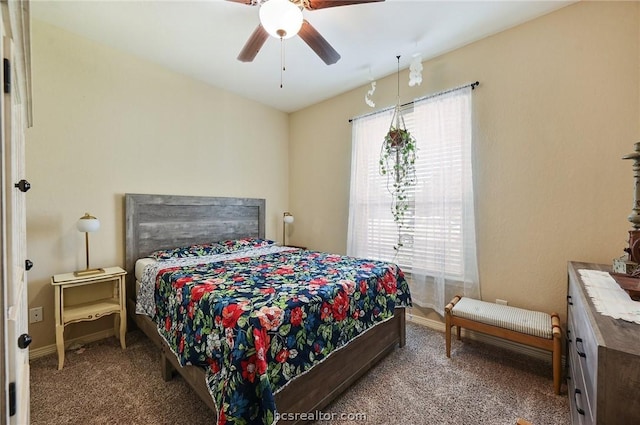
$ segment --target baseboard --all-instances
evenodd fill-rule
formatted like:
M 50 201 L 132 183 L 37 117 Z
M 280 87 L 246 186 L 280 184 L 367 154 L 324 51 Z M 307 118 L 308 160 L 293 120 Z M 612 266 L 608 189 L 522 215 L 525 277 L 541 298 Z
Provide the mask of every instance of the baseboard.
M 114 329 L 107 329 L 102 331 L 97 332 L 80 337 L 68 340 L 65 340 L 65 350 L 75 345 L 80 346 L 96 341 L 114 336 Z M 53 344 L 29 350 L 29 359 L 31 360 L 55 353 L 57 353 L 57 348 L 56 344 Z
M 461 334 L 462 337 L 493 345 L 502 348 L 542 360 L 550 364 L 552 363 L 551 353 L 548 351 L 488 335 L 463 328 Z M 445 323 L 435 320 L 415 315 L 407 314 L 407 320 L 422 326 L 444 333 L 446 329 Z M 443 355 L 444 353 L 444 345 L 443 347 Z M 564 363 L 564 355 L 563 357 L 563 365 Z

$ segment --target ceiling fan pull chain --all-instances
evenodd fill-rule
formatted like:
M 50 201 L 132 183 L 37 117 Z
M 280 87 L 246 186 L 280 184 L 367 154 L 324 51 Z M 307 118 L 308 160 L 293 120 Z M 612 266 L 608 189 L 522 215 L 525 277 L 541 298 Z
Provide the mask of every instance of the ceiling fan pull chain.
M 281 73 L 280 84 L 280 88 L 283 88 L 283 71 L 285 71 L 285 67 L 284 48 L 284 40 L 281 36 L 280 40 L 281 42 L 281 70 L 280 75 Z

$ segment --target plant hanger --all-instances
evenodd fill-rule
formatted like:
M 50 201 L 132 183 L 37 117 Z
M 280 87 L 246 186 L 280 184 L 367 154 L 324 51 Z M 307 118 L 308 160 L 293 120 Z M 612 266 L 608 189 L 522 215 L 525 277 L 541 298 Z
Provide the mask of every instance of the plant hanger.
M 397 59 L 398 63 L 397 78 L 398 83 L 396 104 L 389 129 L 381 146 L 379 165 L 380 174 L 387 177 L 387 188 L 392 196 L 391 211 L 398 228 L 398 240 L 393 250 L 398 250 L 403 246 L 402 233 L 406 226 L 405 217 L 411 202 L 411 190 L 415 185 L 417 181 L 415 169 L 416 153 L 416 140 L 407 129 L 401 110 L 400 97 L 400 74 L 399 63 L 400 57 L 398 54 Z

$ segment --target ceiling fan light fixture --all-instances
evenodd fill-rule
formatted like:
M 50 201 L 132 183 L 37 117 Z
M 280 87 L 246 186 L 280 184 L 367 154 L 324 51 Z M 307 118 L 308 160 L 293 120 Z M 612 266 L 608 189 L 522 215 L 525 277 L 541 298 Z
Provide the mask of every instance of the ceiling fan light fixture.
M 299 32 L 303 22 L 303 17 L 301 9 L 289 0 L 269 0 L 261 4 L 259 12 L 260 21 L 265 30 L 274 37 L 278 38 L 287 39 L 293 37 Z

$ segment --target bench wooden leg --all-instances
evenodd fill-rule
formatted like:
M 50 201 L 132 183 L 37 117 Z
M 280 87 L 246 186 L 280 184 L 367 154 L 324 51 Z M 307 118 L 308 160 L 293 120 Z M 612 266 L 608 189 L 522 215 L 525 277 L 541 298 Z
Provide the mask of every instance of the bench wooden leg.
M 446 319 L 445 317 L 446 325 L 445 323 L 446 331 L 445 329 L 446 337 L 446 355 L 449 359 L 450 355 L 451 347 L 451 332 L 450 315 L 446 313 Z
M 561 330 L 559 316 L 555 313 L 552 314 L 553 342 L 553 352 L 552 356 L 553 370 L 554 390 L 556 395 L 560 395 L 561 379 L 561 355 L 562 351 L 561 346 L 562 346 L 561 341 Z
M 445 311 L 446 343 L 446 355 L 449 359 L 451 348 L 451 329 L 452 325 L 451 322 L 452 310 L 455 305 L 461 298 L 462 296 L 456 295 L 449 304 L 445 305 Z M 460 328 L 461 327 L 457 326 L 457 335 L 459 341 L 460 339 Z

